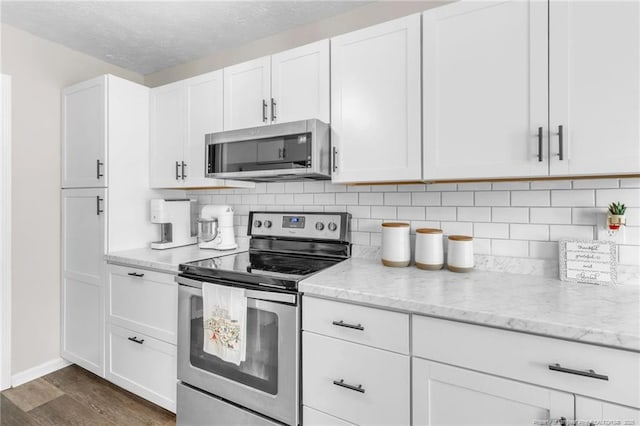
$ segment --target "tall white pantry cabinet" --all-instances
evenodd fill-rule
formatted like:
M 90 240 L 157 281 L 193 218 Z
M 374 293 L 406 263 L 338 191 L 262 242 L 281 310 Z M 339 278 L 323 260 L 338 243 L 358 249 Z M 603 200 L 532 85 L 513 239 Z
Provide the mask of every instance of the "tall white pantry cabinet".
M 156 237 L 156 230 L 148 219 L 149 199 L 162 196 L 149 188 L 148 158 L 149 152 L 149 88 L 111 75 L 105 75 L 65 88 L 62 93 L 63 134 L 62 139 L 62 241 L 61 356 L 104 378 L 105 268 L 104 255 L 109 251 L 123 250 L 143 246 Z

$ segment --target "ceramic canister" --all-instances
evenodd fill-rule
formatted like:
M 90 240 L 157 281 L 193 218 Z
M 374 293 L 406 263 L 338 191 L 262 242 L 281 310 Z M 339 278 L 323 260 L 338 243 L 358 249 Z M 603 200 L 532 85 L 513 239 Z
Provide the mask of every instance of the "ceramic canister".
M 443 254 L 443 233 L 441 229 L 429 228 L 420 228 L 416 230 L 415 255 L 415 262 L 417 267 L 426 270 L 437 270 L 442 269 L 444 261 Z
M 448 269 L 454 272 L 468 272 L 472 270 L 474 266 L 473 238 L 469 236 L 459 235 L 450 235 L 448 238 L 448 248 L 447 265 Z
M 410 238 L 409 233 L 410 227 L 408 223 L 388 222 L 382 224 L 382 262 L 385 266 L 398 267 L 405 267 L 409 265 L 411 256 L 410 249 Z

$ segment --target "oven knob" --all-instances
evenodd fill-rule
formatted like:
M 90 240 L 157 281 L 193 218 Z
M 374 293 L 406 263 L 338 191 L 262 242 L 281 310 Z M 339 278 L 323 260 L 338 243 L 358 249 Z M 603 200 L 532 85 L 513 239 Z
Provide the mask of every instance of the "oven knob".
M 333 232 L 334 231 L 336 231 L 337 227 L 337 225 L 333 222 L 329 222 L 328 225 L 328 229 Z
M 266 228 L 270 228 L 272 226 L 272 222 L 269 220 L 265 220 L 264 223 L 264 227 Z
M 324 224 L 321 222 L 317 222 L 315 225 L 316 230 L 321 231 L 324 229 Z
M 262 226 L 262 222 L 259 220 L 254 220 L 253 226 L 256 228 L 260 228 Z

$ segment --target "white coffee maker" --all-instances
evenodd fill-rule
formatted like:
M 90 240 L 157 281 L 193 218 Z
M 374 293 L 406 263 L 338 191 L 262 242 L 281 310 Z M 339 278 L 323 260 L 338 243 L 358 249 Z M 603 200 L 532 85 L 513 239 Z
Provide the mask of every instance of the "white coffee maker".
M 205 249 L 228 250 L 236 249 L 238 246 L 235 239 L 233 224 L 234 211 L 232 207 L 227 205 L 207 205 L 201 208 L 200 217 L 198 221 L 198 235 L 199 247 Z
M 197 243 L 197 229 L 195 217 L 196 207 L 196 200 L 184 199 L 152 199 L 150 203 L 150 219 L 152 223 L 160 224 L 160 240 L 150 244 L 151 249 L 166 249 L 176 247 L 189 245 Z

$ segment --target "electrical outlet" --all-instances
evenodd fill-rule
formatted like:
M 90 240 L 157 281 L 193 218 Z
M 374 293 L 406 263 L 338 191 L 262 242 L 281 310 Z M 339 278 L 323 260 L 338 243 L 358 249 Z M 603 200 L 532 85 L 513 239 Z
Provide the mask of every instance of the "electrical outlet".
M 608 218 L 608 212 L 597 213 L 597 240 L 608 241 L 612 241 L 618 244 L 624 244 L 625 240 L 625 226 L 621 226 L 618 230 L 613 230 L 609 229 L 607 218 Z

